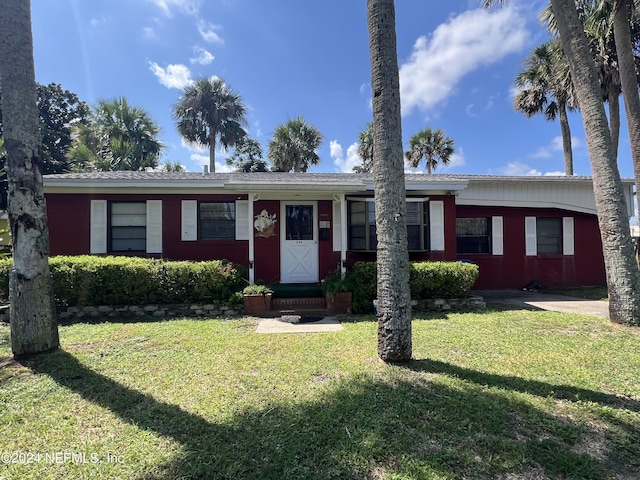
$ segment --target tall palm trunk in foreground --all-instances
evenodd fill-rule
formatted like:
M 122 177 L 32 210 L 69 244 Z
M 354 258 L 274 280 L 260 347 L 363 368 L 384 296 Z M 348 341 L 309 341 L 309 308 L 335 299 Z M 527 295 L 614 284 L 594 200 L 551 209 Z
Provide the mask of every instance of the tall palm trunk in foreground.
M 636 192 L 640 192 L 640 97 L 638 91 L 638 83 L 636 75 L 635 62 L 631 40 L 630 21 L 633 0 L 614 0 L 614 14 L 613 27 L 620 75 L 620 79 L 624 100 L 634 173 Z M 640 196 L 636 194 L 636 200 L 640 208 Z
M 378 352 L 380 358 L 387 362 L 410 361 L 412 353 L 408 250 L 407 239 L 404 172 L 401 124 L 399 82 L 395 26 L 394 0 L 367 0 L 369 39 L 372 79 L 374 131 L 373 164 L 377 241 Z
M 8 200 L 8 209 L 13 241 L 13 266 L 10 272 L 10 318 L 12 351 L 16 358 L 57 348 L 59 342 L 51 280 L 48 262 L 49 246 L 47 219 L 41 172 L 42 154 L 34 69 L 29 0 L 4 0 L 0 13 L 0 79 L 2 90 L 3 133 L 7 152 Z
M 640 274 L 634 257 L 622 184 L 607 123 L 598 77 L 583 28 L 578 16 L 574 0 L 551 0 L 554 15 L 564 50 L 570 65 L 571 73 L 582 114 L 591 164 L 596 205 L 601 234 L 609 291 L 609 311 L 611 320 L 619 323 L 640 324 Z

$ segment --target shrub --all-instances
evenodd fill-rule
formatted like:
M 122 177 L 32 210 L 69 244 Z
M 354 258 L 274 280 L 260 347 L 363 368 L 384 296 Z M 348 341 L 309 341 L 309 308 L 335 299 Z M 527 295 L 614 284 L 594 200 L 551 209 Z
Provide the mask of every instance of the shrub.
M 372 311 L 372 302 L 377 296 L 377 267 L 375 262 L 358 262 L 353 265 L 350 274 L 350 279 L 353 290 L 352 309 L 353 313 L 366 313 Z
M 478 265 L 460 262 L 410 262 L 410 277 L 409 282 L 412 299 L 441 298 L 455 298 L 467 296 L 478 276 Z M 353 266 L 350 276 L 353 287 L 353 313 L 364 313 L 372 311 L 372 301 L 377 297 L 377 272 L 375 262 L 358 262 Z
M 204 262 L 172 261 L 149 259 L 137 257 L 103 257 L 84 255 L 82 256 L 61 256 L 51 257 L 49 261 L 56 304 L 60 306 L 87 305 L 113 305 L 163 303 L 187 303 L 201 301 L 224 303 L 235 300 L 235 293 L 241 290 L 244 284 L 242 267 L 223 260 Z M 8 299 L 9 270 L 11 267 L 11 259 L 0 259 L 0 295 Z

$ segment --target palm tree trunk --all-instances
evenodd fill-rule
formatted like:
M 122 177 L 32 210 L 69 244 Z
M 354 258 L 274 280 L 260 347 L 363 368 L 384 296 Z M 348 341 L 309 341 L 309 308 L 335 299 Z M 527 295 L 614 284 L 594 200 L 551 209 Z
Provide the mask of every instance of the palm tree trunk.
M 566 102 L 558 102 L 559 106 L 559 118 L 561 129 L 565 168 L 565 175 L 570 176 L 574 175 L 573 167 L 572 144 L 570 127 L 567 112 Z
M 620 78 L 624 101 L 633 163 L 636 192 L 640 192 L 640 98 L 636 76 L 629 21 L 631 13 L 631 0 L 615 0 L 614 5 L 614 35 L 619 66 Z M 640 195 L 636 194 L 636 201 L 640 203 Z
M 401 123 L 399 81 L 395 24 L 395 9 L 393 0 L 367 0 L 369 42 L 372 78 L 374 133 L 374 154 L 373 167 L 377 236 L 378 355 L 384 362 L 399 362 L 411 360 L 412 352 L 408 249 L 407 239 L 404 168 Z
M 209 135 L 209 145 L 210 149 L 209 154 L 209 170 L 211 173 L 215 173 L 215 158 L 216 140 L 217 132 L 211 127 Z
M 634 258 L 624 194 L 621 180 L 615 159 L 597 74 L 583 28 L 577 15 L 575 0 L 551 0 L 554 15 L 565 53 L 569 62 L 571 73 L 582 115 L 591 163 L 596 206 L 601 235 L 609 292 L 609 314 L 612 321 L 620 323 L 640 324 L 640 297 L 637 293 L 640 289 L 640 272 Z
M 8 209 L 13 241 L 13 266 L 9 273 L 10 323 L 12 352 L 16 358 L 51 350 L 59 347 L 59 341 L 52 285 L 48 262 L 49 242 L 46 210 L 41 171 L 42 151 L 36 95 L 31 26 L 30 5 L 28 0 L 5 0 L 0 11 L 0 76 L 2 80 L 2 104 L 4 136 L 7 153 Z
M 620 130 L 620 114 L 619 93 L 616 88 L 611 87 L 608 95 L 609 111 L 609 118 L 610 130 L 614 160 L 617 160 Z

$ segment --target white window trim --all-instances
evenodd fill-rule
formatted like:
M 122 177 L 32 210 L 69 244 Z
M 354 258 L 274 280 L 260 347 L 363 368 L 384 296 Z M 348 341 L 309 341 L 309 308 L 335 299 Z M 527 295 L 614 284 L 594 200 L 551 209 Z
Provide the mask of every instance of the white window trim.
M 147 200 L 146 205 L 146 252 L 153 254 L 161 254 L 163 245 L 162 240 L 162 200 Z
M 235 240 L 249 240 L 251 230 L 250 226 L 249 207 L 249 200 L 237 200 L 235 208 Z
M 107 254 L 107 200 L 91 200 L 90 221 L 90 254 Z
M 574 217 L 563 217 L 563 255 L 570 256 L 574 255 L 575 250 L 574 243 Z
M 491 219 L 491 243 L 492 255 L 500 256 L 504 254 L 504 237 L 503 216 L 492 216 Z
M 197 209 L 197 200 L 182 200 L 181 205 L 181 241 L 197 241 L 197 218 L 198 214 Z
M 430 251 L 445 251 L 444 218 L 444 201 L 429 201 L 429 218 L 430 240 Z
M 525 217 L 525 242 L 526 256 L 537 256 L 537 238 L 536 217 Z

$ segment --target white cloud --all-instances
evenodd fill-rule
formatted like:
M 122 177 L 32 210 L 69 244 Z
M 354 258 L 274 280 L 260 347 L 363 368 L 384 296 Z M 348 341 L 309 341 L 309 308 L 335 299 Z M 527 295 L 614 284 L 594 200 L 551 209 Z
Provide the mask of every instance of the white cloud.
M 155 31 L 154 28 L 150 27 L 144 27 L 142 31 L 143 33 L 143 38 L 146 40 L 153 40 L 157 39 L 157 36 Z
M 110 23 L 111 19 L 110 17 L 103 15 L 98 18 L 94 17 L 89 21 L 89 25 L 91 29 L 96 29 L 105 26 L 109 23 Z
M 210 160 L 209 155 L 209 150 L 208 146 L 189 142 L 182 138 L 181 139 L 181 146 L 189 151 L 189 157 L 197 166 L 197 171 L 202 172 L 205 165 L 209 165 Z M 224 149 L 216 149 L 216 172 L 229 172 L 233 171 L 233 166 L 227 165 L 225 160 L 226 156 Z
M 196 56 L 192 58 L 190 58 L 190 62 L 193 64 L 207 65 L 213 62 L 215 56 L 202 47 L 197 46 L 193 48 Z
M 362 160 L 357 152 L 358 144 L 356 143 L 351 144 L 348 148 L 346 158 L 344 155 L 343 149 L 337 140 L 330 141 L 330 155 L 333 160 L 333 162 L 339 172 L 344 173 L 353 173 L 353 167 L 361 164 Z
M 150 66 L 150 69 L 157 78 L 161 84 L 168 88 L 182 89 L 192 83 L 190 71 L 185 65 L 179 64 L 171 64 L 164 68 L 160 67 L 156 62 L 149 62 Z
M 428 110 L 444 100 L 453 93 L 455 87 L 464 76 L 479 68 L 496 62 L 506 55 L 520 51 L 525 45 L 529 34 L 527 30 L 524 17 L 513 7 L 508 7 L 489 12 L 482 9 L 474 9 L 451 18 L 448 22 L 441 25 L 428 37 L 422 36 L 415 43 L 410 58 L 400 66 L 400 85 L 403 114 L 409 114 L 415 109 Z
M 520 162 L 510 162 L 505 166 L 498 169 L 498 175 L 517 176 L 540 176 L 543 174 L 541 172 L 527 165 Z
M 533 153 L 529 155 L 529 158 L 551 158 L 555 156 L 559 152 L 563 152 L 562 136 L 556 136 L 546 145 L 540 147 Z M 571 137 L 571 143 L 572 149 L 580 148 L 582 146 L 582 142 L 580 138 L 576 137 Z
M 175 11 L 189 15 L 195 15 L 198 13 L 202 0 L 152 0 L 153 3 L 160 8 L 167 17 L 172 17 Z
M 197 29 L 204 41 L 209 43 L 222 44 L 224 43 L 223 39 L 220 37 L 216 31 L 222 28 L 209 22 L 202 20 L 198 22 Z
M 509 162 L 506 166 L 502 167 L 497 170 L 496 174 L 500 175 L 515 176 L 564 176 L 566 172 L 560 171 L 552 171 L 543 173 L 538 170 L 520 162 Z

